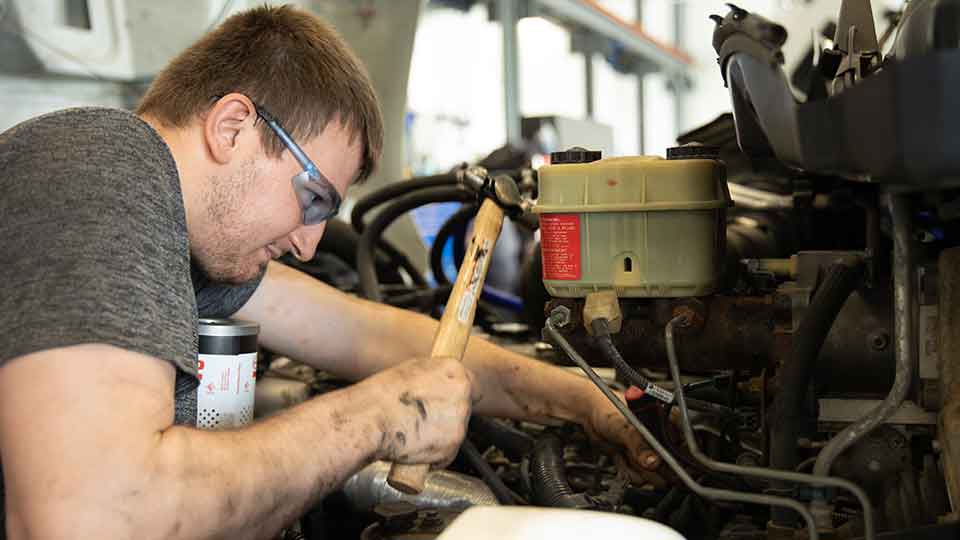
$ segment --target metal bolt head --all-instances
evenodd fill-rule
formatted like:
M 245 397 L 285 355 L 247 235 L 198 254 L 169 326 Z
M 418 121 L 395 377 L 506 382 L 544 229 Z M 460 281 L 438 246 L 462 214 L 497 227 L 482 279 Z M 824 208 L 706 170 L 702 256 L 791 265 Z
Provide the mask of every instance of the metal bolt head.
M 882 351 L 886 350 L 889 345 L 890 340 L 889 336 L 886 332 L 880 331 L 872 334 L 869 338 L 870 347 L 876 351 Z
M 498 175 L 494 180 L 494 192 L 500 204 L 509 207 L 520 207 L 523 200 L 522 196 L 516 183 L 512 178 L 506 175 Z
M 550 320 L 553 325 L 558 328 L 564 328 L 570 324 L 572 312 L 568 306 L 560 305 L 553 308 L 550 313 Z

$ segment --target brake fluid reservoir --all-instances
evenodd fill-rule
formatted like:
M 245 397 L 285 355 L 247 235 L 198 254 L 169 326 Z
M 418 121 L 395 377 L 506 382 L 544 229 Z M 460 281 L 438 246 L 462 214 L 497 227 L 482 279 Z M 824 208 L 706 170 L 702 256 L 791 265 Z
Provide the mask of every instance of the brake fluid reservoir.
M 539 214 L 544 285 L 554 297 L 583 297 L 594 291 L 612 289 L 621 297 L 690 297 L 710 294 L 715 288 L 723 258 L 725 230 L 725 209 L 730 203 L 723 162 L 716 159 L 716 151 L 699 145 L 668 149 L 668 158 L 643 156 L 600 159 L 600 153 L 577 148 L 551 154 L 551 164 L 539 168 L 539 200 L 534 211 Z

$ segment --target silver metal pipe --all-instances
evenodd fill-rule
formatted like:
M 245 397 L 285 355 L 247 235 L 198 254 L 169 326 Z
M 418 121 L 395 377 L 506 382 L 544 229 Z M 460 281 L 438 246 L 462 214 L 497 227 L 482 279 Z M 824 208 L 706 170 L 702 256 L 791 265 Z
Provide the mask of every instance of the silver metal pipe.
M 896 371 L 894 383 L 885 399 L 875 408 L 832 438 L 825 448 L 821 451 L 814 467 L 814 474 L 828 475 L 835 459 L 849 447 L 892 416 L 897 411 L 909 392 L 915 353 L 915 340 L 912 307 L 914 303 L 913 287 L 914 275 L 912 266 L 912 251 L 911 246 L 913 233 L 908 204 L 904 196 L 888 194 L 888 205 L 892 216 L 894 248 L 893 255 L 895 350 Z
M 829 474 L 833 462 L 845 450 L 892 416 L 897 411 L 909 392 L 916 348 L 913 317 L 914 293 L 914 274 L 912 264 L 912 245 L 913 232 L 908 203 L 903 195 L 888 194 L 888 204 L 893 224 L 893 244 L 894 314 L 895 338 L 895 380 L 888 395 L 878 406 L 834 436 L 820 453 L 814 467 L 814 473 L 820 475 Z
M 676 459 L 657 439 L 626 405 L 593 370 L 557 329 L 551 313 L 543 332 L 561 348 L 574 363 L 582 369 L 587 376 L 601 391 L 641 435 L 652 449 L 657 452 L 666 463 L 689 489 L 702 497 L 713 500 L 739 502 L 789 508 L 800 514 L 807 523 L 808 535 L 811 540 L 820 540 L 812 513 L 804 505 L 791 499 L 776 496 L 739 492 L 703 486 L 696 482 Z
M 695 437 L 683 387 L 680 383 L 681 378 L 675 343 L 674 326 L 684 323 L 685 318 L 681 316 L 673 319 L 666 324 L 665 338 L 671 375 L 675 385 L 674 391 L 677 405 L 680 411 L 684 436 L 692 457 L 709 469 L 719 472 L 775 480 L 793 482 L 810 485 L 834 487 L 847 490 L 856 496 L 864 510 L 865 538 L 871 540 L 875 538 L 873 511 L 867 493 L 855 484 L 844 479 L 757 467 L 742 466 L 724 462 L 715 461 L 701 451 Z
M 386 482 L 391 466 L 388 462 L 378 461 L 365 467 L 347 480 L 342 489 L 353 508 L 358 511 L 368 511 L 383 503 L 407 502 L 420 507 L 462 509 L 477 505 L 498 505 L 498 501 L 488 486 L 480 479 L 444 470 L 437 470 L 429 472 L 423 492 L 416 495 L 408 495 L 393 488 Z

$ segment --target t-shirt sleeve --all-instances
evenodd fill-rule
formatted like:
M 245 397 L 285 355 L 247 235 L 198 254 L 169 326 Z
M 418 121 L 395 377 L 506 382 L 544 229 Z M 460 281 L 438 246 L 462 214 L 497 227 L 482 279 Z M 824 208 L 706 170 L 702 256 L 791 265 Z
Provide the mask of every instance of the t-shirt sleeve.
M 175 163 L 159 136 L 143 122 L 128 113 L 103 109 L 84 109 L 56 112 L 27 122 L 0 135 L 0 252 L 4 253 L 0 273 L 0 362 L 41 350 L 87 343 L 102 343 L 164 359 L 189 372 L 195 372 L 196 310 L 189 274 L 189 252 L 182 198 Z

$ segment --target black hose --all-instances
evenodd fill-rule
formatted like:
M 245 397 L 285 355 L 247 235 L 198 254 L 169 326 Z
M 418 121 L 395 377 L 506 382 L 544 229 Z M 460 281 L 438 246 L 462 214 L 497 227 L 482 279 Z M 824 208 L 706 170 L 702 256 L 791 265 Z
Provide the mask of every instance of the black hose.
M 433 243 L 430 250 L 430 267 L 434 277 L 438 285 L 449 284 L 451 282 L 444 272 L 443 265 L 443 254 L 444 248 L 447 242 L 454 233 L 462 228 L 475 216 L 479 208 L 475 205 L 469 204 L 461 207 L 445 221 L 439 230 Z
M 820 350 L 838 314 L 849 296 L 860 284 L 863 272 L 862 260 L 852 264 L 837 263 L 830 266 L 825 278 L 812 299 L 794 336 L 790 356 L 778 373 L 778 389 L 771 412 L 770 447 L 770 466 L 775 469 L 793 471 L 798 463 L 797 443 L 802 406 Z M 795 520 L 794 514 L 784 509 L 773 508 L 773 523 L 783 526 L 792 526 Z M 791 484 L 783 482 L 777 486 L 784 489 L 793 489 Z
M 363 232 L 357 247 L 357 268 L 359 276 L 360 293 L 366 298 L 378 302 L 382 301 L 382 296 L 379 289 L 379 282 L 373 261 L 373 252 L 380 239 L 383 232 L 391 223 L 405 213 L 413 209 L 427 204 L 441 202 L 468 202 L 476 199 L 476 195 L 465 190 L 454 186 L 423 189 L 409 193 L 397 199 L 383 209 Z
M 607 319 L 599 318 L 592 321 L 591 325 L 595 339 L 606 357 L 613 363 L 615 370 L 624 380 L 642 390 L 649 395 L 667 403 L 672 403 L 673 399 L 672 392 L 659 387 L 635 370 L 625 361 L 613 342 Z
M 391 183 L 382 188 L 370 193 L 358 201 L 352 209 L 350 219 L 351 224 L 358 233 L 362 234 L 366 228 L 364 218 L 367 213 L 377 206 L 414 191 L 429 188 L 456 185 L 458 181 L 455 173 L 445 173 L 437 175 L 419 177 L 404 181 Z
M 362 234 L 366 228 L 364 219 L 367 213 L 374 208 L 397 197 L 417 190 L 456 184 L 458 179 L 453 172 L 439 175 L 419 177 L 405 181 L 392 183 L 367 195 L 358 201 L 351 212 L 350 223 L 357 234 Z M 413 264 L 407 256 L 386 240 L 381 238 L 376 246 L 385 253 L 396 266 L 404 269 L 416 285 L 426 285 L 426 280 Z
M 468 439 L 464 439 L 460 450 L 463 455 L 485 482 L 494 494 L 500 504 L 507 505 L 516 505 L 521 503 L 518 496 L 505 485 L 501 479 L 487 462 L 474 444 Z
M 335 285 L 331 279 L 329 266 L 323 254 L 333 255 L 352 270 L 356 270 L 356 247 L 359 240 L 359 234 L 354 231 L 350 224 L 340 220 L 329 220 L 327 224 L 323 235 L 318 243 L 315 256 L 313 260 L 306 262 L 301 261 L 289 253 L 278 259 L 282 263 L 302 271 L 318 279 Z M 403 283 L 403 279 L 398 269 L 402 265 L 381 253 L 377 253 L 376 264 L 378 274 L 387 283 Z
M 472 416 L 469 427 L 470 436 L 482 446 L 489 445 L 496 446 L 507 457 L 513 461 L 519 461 L 530 454 L 535 444 L 535 438 L 499 420 L 477 416 Z
M 638 372 L 626 362 L 615 345 L 610 334 L 607 319 L 599 318 L 591 323 L 596 342 L 600 347 L 604 354 L 613 365 L 618 375 L 624 380 L 656 398 L 669 404 L 674 402 L 673 393 L 657 385 Z M 708 401 L 691 398 L 687 400 L 689 408 L 701 412 L 712 413 L 728 418 L 736 417 L 735 411 L 729 407 Z
M 533 453 L 530 469 L 531 470 L 532 496 L 535 503 L 543 506 L 582 509 L 590 509 L 595 507 L 583 494 L 578 494 L 573 491 L 567 480 L 563 456 L 563 448 L 560 439 L 552 435 L 546 435 L 537 440 Z

